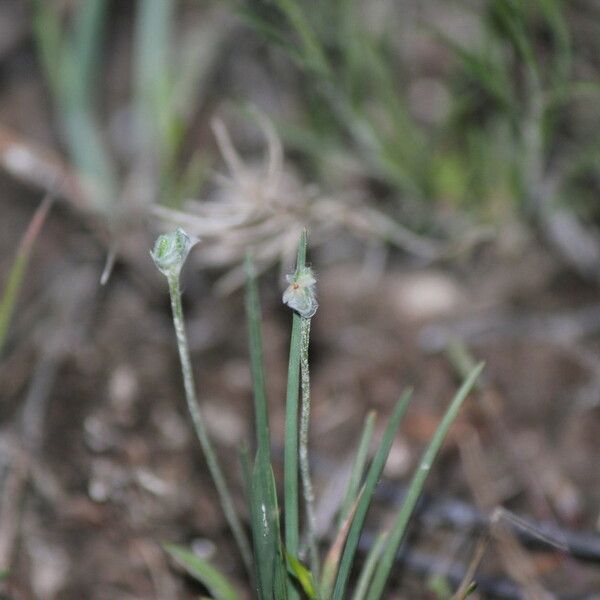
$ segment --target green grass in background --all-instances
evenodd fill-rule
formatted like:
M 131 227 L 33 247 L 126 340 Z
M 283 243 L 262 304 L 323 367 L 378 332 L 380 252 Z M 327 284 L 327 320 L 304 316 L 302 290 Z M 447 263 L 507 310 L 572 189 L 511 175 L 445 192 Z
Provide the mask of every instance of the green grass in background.
M 560 125 L 575 119 L 570 110 L 575 99 L 593 101 L 600 91 L 597 81 L 580 79 L 574 67 L 573 34 L 568 23 L 567 4 L 559 0 L 487 0 L 475 9 L 455 3 L 475 19 L 479 41 L 466 45 L 426 21 L 413 24 L 455 57 L 451 68 L 434 76 L 449 92 L 449 108 L 444 119 L 435 123 L 422 123 L 411 112 L 408 90 L 414 74 L 392 38 L 406 25 L 403 11 L 389 8 L 387 27 L 377 32 L 366 16 L 370 5 L 354 0 L 326 0 L 322 2 L 266 1 L 237 2 L 239 13 L 271 46 L 281 48 L 298 71 L 301 111 L 297 122 L 279 124 L 288 143 L 312 159 L 314 168 L 325 181 L 333 161 L 352 165 L 365 175 L 389 186 L 389 196 L 418 215 L 411 225 L 435 230 L 435 208 L 448 207 L 489 220 L 508 215 L 527 220 L 567 199 L 572 207 L 581 196 L 581 182 L 598 152 L 598 138 L 567 144 Z M 546 183 L 549 176 L 560 177 L 556 192 L 548 196 Z M 559 164 L 560 173 L 548 173 Z
M 391 216 L 415 232 L 450 240 L 465 236 L 476 222 L 499 223 L 513 219 L 535 224 L 559 207 L 584 219 L 600 218 L 595 200 L 600 186 L 596 170 L 600 148 L 592 109 L 600 94 L 591 57 L 598 48 L 594 38 L 578 39 L 570 24 L 581 9 L 559 0 L 487 0 L 475 6 L 453 2 L 452 7 L 471 19 L 472 39 L 468 44 L 442 29 L 425 9 L 420 21 L 413 12 L 390 5 L 376 26 L 372 13 L 381 6 L 358 0 L 230 0 L 226 5 L 278 60 L 279 70 L 264 62 L 273 83 L 292 98 L 293 115 L 277 123 L 279 132 L 308 177 L 330 193 L 358 186 L 367 201 L 382 203 Z M 146 206 L 156 202 L 178 207 L 186 196 L 197 196 L 206 178 L 209 160 L 206 148 L 187 148 L 185 142 L 199 102 L 206 93 L 208 65 L 219 65 L 221 47 L 213 33 L 211 4 L 137 0 L 132 26 L 131 91 L 134 149 L 130 156 L 119 156 L 106 141 L 106 124 L 117 107 L 108 107 L 109 116 L 100 115 L 108 38 L 109 0 L 76 3 L 65 19 L 53 3 L 32 0 L 40 61 L 46 75 L 69 159 L 83 173 L 89 198 L 97 209 L 113 218 L 127 212 L 125 205 Z M 446 109 L 434 122 L 425 122 L 416 114 L 409 94 L 418 78 L 433 79 L 447 94 Z M 410 28 L 451 58 L 433 73 L 418 71 L 397 38 Z M 201 13 L 198 26 L 182 32 L 182 10 Z M 215 93 L 234 99 L 236 82 L 226 81 Z M 236 60 L 236 46 L 229 44 L 227 57 Z M 269 55 L 256 53 L 257 62 Z

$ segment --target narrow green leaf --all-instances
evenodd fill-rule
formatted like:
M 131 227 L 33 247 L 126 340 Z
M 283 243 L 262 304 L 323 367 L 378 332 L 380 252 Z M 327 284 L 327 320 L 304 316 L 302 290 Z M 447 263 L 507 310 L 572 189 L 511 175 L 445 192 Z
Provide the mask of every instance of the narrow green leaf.
M 94 83 L 99 79 L 99 71 L 98 66 L 99 62 L 101 45 L 104 37 L 104 33 L 109 4 L 108 0 L 89 0 L 77 5 L 73 26 L 70 57 L 73 66 L 72 79 L 70 83 L 72 91 L 80 95 L 82 102 L 89 103 L 94 96 Z M 63 56 L 65 62 L 69 57 Z
M 286 552 L 286 556 L 288 567 L 293 576 L 295 577 L 301 586 L 304 592 L 310 600 L 318 600 L 319 596 L 312 572 L 295 557 L 288 552 Z
M 281 542 L 279 523 L 279 512 L 274 477 L 270 457 L 270 439 L 263 363 L 259 298 L 252 259 L 248 256 L 246 262 L 247 281 L 246 288 L 246 309 L 248 324 L 250 353 L 254 395 L 257 447 L 255 462 L 251 478 L 251 514 L 255 560 L 257 593 L 260 600 L 282 600 L 286 598 L 286 582 L 287 578 Z
M 47 79 L 54 94 L 58 94 L 60 87 L 60 64 L 64 46 L 65 36 L 56 8 L 53 4 L 43 0 L 33 0 L 32 4 L 33 12 L 32 24 L 39 55 Z
M 248 506 L 250 505 L 251 496 L 252 478 L 251 476 L 252 470 L 247 444 L 243 443 L 238 451 L 239 458 L 242 470 L 242 475 L 244 486 L 244 491 Z
M 398 514 L 391 529 L 390 536 L 376 570 L 368 596 L 368 600 L 378 600 L 383 597 L 383 593 L 396 556 L 408 524 L 431 468 L 451 425 L 455 419 L 464 401 L 473 388 L 484 366 L 481 362 L 470 374 L 456 394 L 446 412 L 421 460 L 418 468 L 414 474 L 408 489 L 403 505 Z
M 369 449 L 373 434 L 376 415 L 375 411 L 370 411 L 365 419 L 361 436 L 354 461 L 348 486 L 346 493 L 341 505 L 338 522 L 338 527 L 340 527 L 347 517 L 358 494 L 368 456 Z
M 42 201 L 33 216 L 20 242 L 15 258 L 11 267 L 3 290 L 0 296 L 0 352 L 2 351 L 23 281 L 27 268 L 33 245 L 41 230 L 54 199 L 53 195 L 49 193 Z
M 148 2 L 144 0 L 138 0 L 135 23 L 134 52 L 134 63 L 136 84 L 137 102 L 142 104 L 138 107 L 142 112 L 149 111 L 145 116 L 157 115 L 157 104 L 162 94 L 163 80 L 170 72 L 171 68 L 170 53 L 174 14 L 176 7 L 174 0 L 163 0 L 159 2 Z
M 407 390 L 399 400 L 386 427 L 381 443 L 367 474 L 363 492 L 356 510 L 348 536 L 340 564 L 333 593 L 332 600 L 343 600 L 359 540 L 376 485 L 382 472 L 390 450 L 395 435 L 408 406 L 412 395 L 412 390 Z
M 181 546 L 173 544 L 167 544 L 162 546 L 178 564 L 192 577 L 201 583 L 208 589 L 215 600 L 241 600 L 241 596 L 237 592 L 233 586 L 221 572 L 206 561 Z
M 157 159 L 161 169 L 159 177 L 161 184 L 165 184 L 165 172 L 172 176 L 175 165 L 170 161 L 183 138 L 183 124 L 179 122 L 173 106 L 172 97 L 174 92 L 172 50 L 171 46 L 176 5 L 175 0 L 163 0 L 159 2 L 148 2 L 144 0 L 138 0 L 135 23 L 134 48 L 134 94 L 138 134 L 145 152 L 151 152 Z
M 324 50 L 304 11 L 302 4 L 294 0 L 276 0 L 277 5 L 285 15 L 301 41 L 302 47 L 302 52 L 306 66 L 312 69 L 318 74 L 322 76 L 329 75 L 330 69 Z
M 484 55 L 463 47 L 439 30 L 432 30 L 435 37 L 451 51 L 461 63 L 465 73 L 485 89 L 501 108 L 512 114 L 516 110 L 514 97 L 507 79 L 504 65 L 493 63 L 490 58 Z
M 274 478 L 271 466 L 261 450 L 258 450 L 252 478 L 251 511 L 256 574 L 257 595 L 262 600 L 283 600 L 286 596 L 286 574 L 280 538 L 278 508 Z
M 348 512 L 345 520 L 341 523 L 337 534 L 324 561 L 323 572 L 321 578 L 321 594 L 323 598 L 330 598 L 337 574 L 341 556 L 354 515 L 360 499 L 360 492 L 356 497 Z
M 270 463 L 270 447 L 268 413 L 266 396 L 261 329 L 261 315 L 259 298 L 254 265 L 252 259 L 249 254 L 246 259 L 246 299 L 245 303 L 248 326 L 250 356 L 251 362 L 251 370 L 253 383 L 257 448 L 266 462 Z
M 352 600 L 365 600 L 369 585 L 370 585 L 374 572 L 386 542 L 389 532 L 382 532 L 377 537 L 367 556 L 356 586 L 356 587 Z
M 301 318 L 294 310 L 292 320 L 292 330 L 291 334 L 286 399 L 284 462 L 284 495 L 285 543 L 287 551 L 292 555 L 297 555 L 299 542 L 298 473 L 298 410 L 301 336 Z M 305 264 L 307 240 L 306 230 L 302 232 L 299 243 L 296 269 L 304 268 Z M 296 600 L 300 597 L 292 581 L 288 583 L 288 600 Z

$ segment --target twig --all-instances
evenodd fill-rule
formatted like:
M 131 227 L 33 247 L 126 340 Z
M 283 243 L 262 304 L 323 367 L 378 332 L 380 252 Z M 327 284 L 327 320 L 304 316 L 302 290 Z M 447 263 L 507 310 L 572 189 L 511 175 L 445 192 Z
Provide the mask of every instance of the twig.
M 501 560 L 511 577 L 521 585 L 526 599 L 531 600 L 549 599 L 551 597 L 538 581 L 535 566 L 524 551 L 511 530 L 504 526 L 500 518 L 501 512 L 494 510 L 490 519 L 490 531 L 495 541 Z M 479 442 L 477 435 L 474 431 L 469 436 L 464 438 L 459 445 L 467 479 L 472 492 L 480 508 L 490 510 L 493 505 L 497 505 L 493 482 L 489 475 L 489 471 L 483 461 L 484 453 Z
M 553 510 L 547 498 L 537 472 L 530 465 L 528 461 L 523 461 L 517 450 L 503 411 L 503 397 L 493 388 L 481 381 L 477 383 L 481 401 L 478 403 L 500 447 L 510 463 L 511 468 L 518 478 L 538 518 L 545 520 L 555 520 Z M 447 352 L 453 365 L 461 377 L 470 369 L 475 360 L 470 354 L 466 346 L 458 341 L 448 345 Z
M 75 207 L 81 212 L 90 213 L 90 207 L 84 194 L 77 175 L 73 169 L 62 160 L 59 156 L 48 149 L 37 145 L 16 132 L 0 124 L 0 167 L 16 179 L 38 190 L 44 191 L 52 190 L 57 181 L 61 182 L 60 190 L 62 195 Z

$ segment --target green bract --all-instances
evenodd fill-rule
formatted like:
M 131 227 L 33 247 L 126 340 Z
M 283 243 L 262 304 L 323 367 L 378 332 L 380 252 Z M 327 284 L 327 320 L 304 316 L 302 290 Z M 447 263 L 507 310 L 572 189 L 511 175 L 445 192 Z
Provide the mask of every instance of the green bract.
M 179 275 L 182 267 L 192 247 L 196 244 L 198 240 L 190 236 L 183 229 L 179 228 L 176 231 L 159 236 L 156 241 L 153 249 L 150 253 L 158 269 L 166 276 L 173 275 Z

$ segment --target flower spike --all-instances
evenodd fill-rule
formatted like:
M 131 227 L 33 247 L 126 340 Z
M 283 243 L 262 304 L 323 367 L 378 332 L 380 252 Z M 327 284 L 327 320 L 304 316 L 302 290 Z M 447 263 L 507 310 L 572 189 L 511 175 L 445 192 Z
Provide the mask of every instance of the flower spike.
M 316 280 L 313 272 L 310 267 L 302 267 L 292 275 L 286 276 L 289 284 L 282 297 L 282 302 L 295 311 L 304 318 L 312 318 L 318 309 L 318 302 L 316 296 Z

